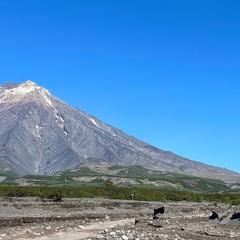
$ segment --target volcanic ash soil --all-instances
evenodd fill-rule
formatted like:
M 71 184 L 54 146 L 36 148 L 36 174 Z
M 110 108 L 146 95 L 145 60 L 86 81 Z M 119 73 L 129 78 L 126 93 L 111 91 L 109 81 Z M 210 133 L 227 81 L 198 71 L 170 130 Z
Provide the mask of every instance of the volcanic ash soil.
M 118 240 L 147 240 L 158 239 L 181 240 L 185 239 L 189 240 L 216 239 L 240 239 L 240 206 L 232 206 L 224 204 L 204 203 L 176 202 L 146 202 L 115 200 L 97 199 L 65 199 L 61 202 L 50 202 L 43 199 L 35 198 L 0 198 L 0 240 L 27 240 L 31 239 L 48 240 L 93 240 L 98 239 L 109 240 L 113 239 Z M 164 211 L 153 216 L 154 209 L 164 209 Z

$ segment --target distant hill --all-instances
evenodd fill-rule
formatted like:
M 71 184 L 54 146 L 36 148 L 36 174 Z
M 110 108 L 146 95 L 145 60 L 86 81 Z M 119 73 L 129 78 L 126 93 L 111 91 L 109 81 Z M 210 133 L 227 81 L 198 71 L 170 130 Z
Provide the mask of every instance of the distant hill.
M 28 175 L 18 178 L 14 178 L 8 173 L 2 181 L 0 185 L 36 186 L 59 187 L 66 187 L 70 188 L 75 187 L 103 187 L 110 181 L 114 186 L 123 187 L 130 187 L 160 189 L 177 190 L 197 192 L 226 192 L 231 191 L 231 186 L 220 180 L 203 178 L 175 173 L 164 173 L 157 171 L 153 171 L 143 168 L 142 166 L 136 165 L 125 166 L 121 165 L 113 165 L 103 161 L 98 161 L 98 164 L 88 164 L 77 169 L 60 172 L 54 176 L 38 175 Z
M 114 127 L 104 123 L 90 114 L 71 106 L 50 94 L 49 91 L 39 86 L 31 81 L 26 81 L 21 84 L 9 83 L 0 86 L 0 169 L 3 171 L 12 171 L 21 176 L 29 174 L 54 175 L 58 172 L 73 169 L 77 169 L 84 165 L 91 164 L 93 161 L 97 166 L 97 159 L 102 159 L 110 164 L 121 165 L 139 165 L 147 169 L 164 173 L 176 173 L 217 179 L 221 179 L 227 181 L 240 181 L 240 175 L 235 172 L 222 168 L 208 165 L 179 156 L 171 152 L 162 150 L 135 138 Z

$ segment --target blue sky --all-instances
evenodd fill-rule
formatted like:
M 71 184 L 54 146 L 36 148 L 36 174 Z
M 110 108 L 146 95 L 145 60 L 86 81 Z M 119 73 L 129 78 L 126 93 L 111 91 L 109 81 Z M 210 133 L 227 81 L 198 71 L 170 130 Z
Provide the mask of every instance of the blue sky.
M 10 82 L 22 82 L 29 79 L 46 88 L 54 95 L 72 105 L 93 115 L 101 120 L 159 148 L 170 151 L 190 159 L 226 168 L 240 172 L 240 107 L 240 0 L 216 0 L 120 0 L 0 0 L 0 84 Z

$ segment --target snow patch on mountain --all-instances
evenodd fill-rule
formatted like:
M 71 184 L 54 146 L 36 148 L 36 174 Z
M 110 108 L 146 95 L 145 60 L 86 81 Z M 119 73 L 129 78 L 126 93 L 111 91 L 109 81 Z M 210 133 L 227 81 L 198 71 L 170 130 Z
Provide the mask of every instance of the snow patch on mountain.
M 89 118 L 90 121 L 99 128 L 100 128 L 100 127 L 93 118 Z
M 36 127 L 36 131 L 38 138 L 42 139 L 40 138 L 42 138 L 41 127 L 41 126 L 37 124 L 35 125 Z
M 43 96 L 46 102 L 50 105 L 52 105 L 52 103 L 50 99 L 49 98 L 50 94 L 46 89 L 42 88 L 41 88 L 37 90 L 39 91 L 39 93 Z

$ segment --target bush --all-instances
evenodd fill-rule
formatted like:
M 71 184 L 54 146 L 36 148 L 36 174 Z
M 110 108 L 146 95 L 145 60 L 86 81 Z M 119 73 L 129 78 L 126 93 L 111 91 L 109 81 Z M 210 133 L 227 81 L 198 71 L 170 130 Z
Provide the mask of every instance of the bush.
M 56 192 L 49 193 L 47 196 L 48 199 L 55 202 L 61 202 L 62 200 L 62 196 L 59 192 L 55 191 Z
M 10 189 L 10 190 L 6 192 L 5 196 L 10 197 L 26 197 L 28 196 L 27 192 L 26 192 L 21 189 Z

